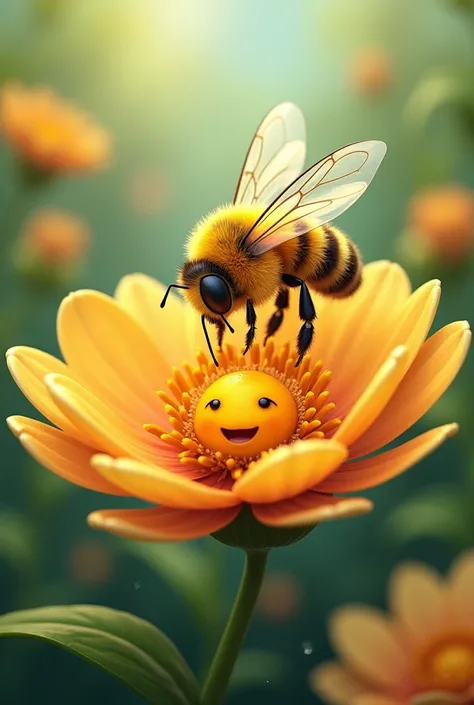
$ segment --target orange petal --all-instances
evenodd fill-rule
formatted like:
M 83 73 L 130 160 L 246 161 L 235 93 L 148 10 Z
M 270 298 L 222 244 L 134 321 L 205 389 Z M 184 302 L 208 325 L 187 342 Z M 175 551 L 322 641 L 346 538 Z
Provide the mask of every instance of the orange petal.
M 356 696 L 354 700 L 349 705 L 400 705 L 400 699 L 375 693 L 364 693 L 364 694 Z
M 48 354 L 36 349 L 23 346 L 16 346 L 8 350 L 6 354 L 7 365 L 14 380 L 23 393 L 39 412 L 50 421 L 78 440 L 88 441 L 76 426 L 62 413 L 51 398 L 44 381 L 45 376 L 50 373 L 57 373 L 69 375 L 69 371 L 66 365 L 59 360 Z
M 432 569 L 425 565 L 416 563 L 405 563 L 398 567 L 391 575 L 389 587 L 389 597 L 392 610 L 411 639 L 417 642 L 423 642 L 439 632 L 443 619 L 447 619 L 446 608 L 446 590 L 438 574 Z
M 402 308 L 398 317 L 387 331 L 375 341 L 369 354 L 366 341 L 360 348 L 357 356 L 359 361 L 357 386 L 363 388 L 370 384 L 375 370 L 383 364 L 388 354 L 398 346 L 403 345 L 407 350 L 404 372 L 406 372 L 416 356 L 430 330 L 438 306 L 440 295 L 440 284 L 438 280 L 434 280 L 425 284 L 415 291 Z M 350 384 L 346 384 L 345 388 L 339 389 L 336 384 L 332 386 L 338 406 L 338 415 L 345 417 L 358 398 Z M 343 359 L 340 364 L 344 364 Z M 334 376 L 336 381 L 336 372 Z
M 309 673 L 309 681 L 310 689 L 324 701 L 332 705 L 353 705 L 355 697 L 366 692 L 367 687 L 345 668 L 340 664 L 333 662 L 327 662 L 316 667 Z
M 178 509 L 216 509 L 234 506 L 241 504 L 240 499 L 230 491 L 217 489 L 181 476 L 155 466 L 151 466 L 125 458 L 114 459 L 106 455 L 96 455 L 92 462 L 93 467 L 108 480 L 135 496 L 147 501 Z
M 451 383 L 458 372 L 466 356 L 471 338 L 467 322 L 455 322 L 440 330 L 427 340 L 393 396 L 379 417 L 363 436 L 359 438 L 351 448 L 351 457 L 359 457 L 382 447 L 397 437 L 414 424 L 439 398 Z
M 379 261 L 365 266 L 363 272 L 363 283 L 359 290 L 347 300 L 329 300 L 329 305 L 321 312 L 317 322 L 315 352 L 328 368 L 338 372 L 332 383 L 332 389 L 338 399 L 347 388 L 349 381 L 356 400 L 368 382 L 360 376 L 366 374 L 369 380 L 381 364 L 375 361 L 376 350 L 380 349 L 380 340 L 386 340 L 391 332 L 402 307 L 410 295 L 410 283 L 404 271 L 399 265 L 386 261 Z M 362 350 L 364 355 L 363 367 L 361 371 L 361 354 Z M 334 320 L 338 320 L 338 325 L 334 326 Z
M 410 701 L 410 705 L 468 705 L 472 698 L 473 689 L 471 687 L 469 691 L 461 694 L 456 694 L 452 692 L 444 691 L 430 691 L 413 696 Z M 357 702 L 355 705 L 359 705 Z
M 406 363 L 408 356 L 408 351 L 406 347 L 400 346 L 393 351 L 388 359 L 373 378 L 361 396 L 357 401 L 336 431 L 333 438 L 349 447 L 377 418 L 392 396 L 406 371 Z
M 156 390 L 165 388 L 169 369 L 157 345 L 139 323 L 112 298 L 98 292 L 85 290 L 71 294 L 64 299 L 58 311 L 58 340 L 65 359 L 75 374 L 78 381 L 91 391 L 106 404 L 111 405 L 125 418 L 140 419 L 140 423 L 167 417 L 156 397 Z
M 320 522 L 361 515 L 371 511 L 373 504 L 370 500 L 363 498 L 342 498 L 334 497 L 310 491 L 293 498 L 272 504 L 258 504 L 252 505 L 252 510 L 258 521 L 269 526 L 303 526 L 315 524 Z
M 76 382 L 64 376 L 52 374 L 46 377 L 45 381 L 52 398 L 58 407 L 84 435 L 92 440 L 92 445 L 100 451 L 104 451 L 113 455 L 131 456 L 143 460 L 165 462 L 167 457 L 175 458 L 176 454 L 171 450 L 157 449 L 155 437 L 141 429 L 134 428 L 128 424 L 111 409 L 106 406 L 90 392 Z
M 319 483 L 339 466 L 347 456 L 347 449 L 337 441 L 319 439 L 299 442 L 289 446 L 283 446 L 261 459 L 238 480 L 234 484 L 233 491 L 240 499 L 247 502 L 264 503 L 275 502 L 295 496 Z
M 183 360 L 190 360 L 194 357 L 195 349 L 190 349 L 187 342 L 186 329 L 183 320 L 185 313 L 185 307 L 182 298 L 170 291 L 165 308 L 161 309 L 160 305 L 166 290 L 165 286 L 153 278 L 143 274 L 130 274 L 121 279 L 115 292 L 115 298 L 141 325 L 153 338 L 159 344 L 162 354 L 166 359 L 170 368 Z
M 434 450 L 448 438 L 456 433 L 458 429 L 458 424 L 448 424 L 429 431 L 394 449 L 369 458 L 358 461 L 346 463 L 318 487 L 319 492 L 338 493 L 364 490 L 381 484 L 395 477 L 417 463 L 423 458 Z
M 452 567 L 449 576 L 451 609 L 460 624 L 474 626 L 474 549 L 466 551 L 457 558 Z
M 215 532 L 229 524 L 239 513 L 241 507 L 233 507 L 224 509 L 196 511 L 160 507 L 156 508 L 117 510 L 101 510 L 91 513 L 88 517 L 89 526 L 132 540 L 157 542 L 164 541 L 184 541 L 199 538 Z
M 96 491 L 114 495 L 122 495 L 129 494 L 110 483 L 92 468 L 90 462 L 92 457 L 97 451 L 69 437 L 61 431 L 45 424 L 22 416 L 11 416 L 6 420 L 10 429 L 36 461 L 57 475 L 79 486 Z
M 345 607 L 336 611 L 332 617 L 330 624 L 330 636 L 332 644 L 342 657 L 345 664 L 351 671 L 355 670 L 361 677 L 379 687 L 394 689 L 396 693 L 404 681 L 409 680 L 411 664 L 405 652 L 403 643 L 396 638 L 396 630 L 383 613 L 375 609 L 363 607 Z

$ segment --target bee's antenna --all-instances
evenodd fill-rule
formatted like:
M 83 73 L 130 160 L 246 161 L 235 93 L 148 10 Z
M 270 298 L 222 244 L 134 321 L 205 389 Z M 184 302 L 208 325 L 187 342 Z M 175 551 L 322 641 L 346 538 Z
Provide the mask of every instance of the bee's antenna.
M 166 304 L 167 299 L 171 289 L 173 288 L 184 289 L 189 289 L 190 287 L 182 285 L 176 284 L 170 284 L 167 289 L 161 302 L 160 307 L 163 308 Z
M 229 322 L 228 322 L 224 316 L 225 315 L 221 315 L 221 317 L 225 324 L 227 326 L 231 333 L 234 333 L 235 331 Z
M 211 356 L 216 367 L 219 367 L 219 364 L 217 360 L 213 351 L 211 342 L 207 331 L 206 324 L 205 314 L 202 314 L 201 319 L 203 329 L 206 340 Z

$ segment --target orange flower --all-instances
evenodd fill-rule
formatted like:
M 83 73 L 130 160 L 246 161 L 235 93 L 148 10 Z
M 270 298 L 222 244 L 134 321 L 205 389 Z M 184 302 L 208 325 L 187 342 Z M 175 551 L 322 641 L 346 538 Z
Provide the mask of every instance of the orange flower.
M 20 249 L 23 255 L 41 264 L 52 265 L 76 264 L 82 259 L 89 244 L 90 238 L 89 227 L 83 221 L 73 214 L 59 209 L 44 209 L 34 214 L 26 223 L 19 243 Z
M 0 95 L 0 132 L 24 161 L 47 173 L 62 174 L 88 173 L 104 167 L 109 160 L 111 148 L 109 135 L 86 115 L 75 107 L 62 101 L 49 88 L 43 87 L 27 88 L 17 83 L 4 85 Z
M 266 575 L 263 581 L 262 587 L 258 598 L 257 607 L 260 615 L 269 620 L 276 621 L 284 620 L 288 619 L 296 614 L 300 606 L 302 599 L 302 589 L 295 576 L 289 573 L 278 573 L 274 572 Z
M 90 539 L 80 539 L 73 547 L 69 555 L 69 572 L 74 579 L 81 583 L 89 585 L 98 585 L 106 583 L 112 575 L 113 569 L 113 563 L 112 556 L 106 545 L 99 541 Z
M 351 58 L 350 77 L 351 82 L 357 93 L 368 95 L 375 95 L 384 92 L 392 84 L 392 62 L 387 52 L 383 48 L 377 47 L 366 47 L 361 49 Z
M 327 702 L 336 705 L 469 705 L 474 699 L 474 551 L 462 555 L 453 565 L 445 581 L 433 570 L 421 564 L 405 564 L 396 569 L 391 578 L 389 592 L 392 614 L 387 616 L 375 609 L 363 607 L 343 607 L 333 615 L 330 624 L 330 631 L 333 643 L 341 656 L 342 663 L 327 663 L 315 668 L 309 679 L 315 692 Z
M 428 454 L 458 429 L 455 423 L 436 428 L 392 450 L 366 458 L 407 430 L 433 405 L 456 376 L 468 349 L 470 332 L 466 322 L 451 323 L 425 341 L 437 308 L 441 287 L 436 279 L 412 293 L 405 273 L 395 264 L 380 262 L 366 266 L 364 285 L 348 300 L 319 299 L 316 343 L 297 369 L 288 339 L 294 341 L 300 324 L 294 304 L 276 338 L 263 347 L 257 343 L 244 359 L 233 346 L 224 346 L 218 370 L 202 351 L 193 364 L 196 349 L 203 341 L 196 314 L 176 296 L 165 310 L 159 309 L 164 287 L 149 277 L 134 274 L 121 280 L 114 299 L 96 291 L 80 291 L 66 297 L 60 306 L 57 325 L 59 343 L 65 362 L 33 348 L 15 347 L 6 352 L 9 369 L 24 394 L 54 426 L 20 416 L 9 417 L 8 425 L 24 446 L 41 464 L 72 482 L 100 492 L 137 497 L 159 507 L 95 511 L 89 518 L 90 525 L 130 538 L 157 541 L 186 540 L 210 534 L 230 524 L 240 514 L 268 527 L 309 527 L 321 521 L 367 513 L 373 505 L 367 498 L 336 495 L 371 488 L 396 476 Z M 256 376 L 293 405 L 294 427 L 289 430 L 287 413 L 264 403 L 272 420 L 269 431 L 275 451 L 267 453 L 258 448 L 264 435 L 244 421 L 265 410 L 257 406 L 265 395 L 260 393 L 250 406 L 241 394 L 249 392 Z M 206 444 L 214 412 L 241 417 L 241 425 L 222 425 L 218 448 Z M 235 383 L 235 371 L 241 371 L 230 402 L 217 412 L 211 385 Z M 244 320 L 236 316 L 234 340 L 244 345 Z M 240 442 L 251 431 L 253 455 L 247 455 Z M 259 320 L 267 321 L 274 307 L 270 303 L 258 312 Z M 231 441 L 226 433 L 242 436 Z M 171 367 L 186 359 L 179 369 Z
M 429 252 L 439 258 L 446 258 L 453 261 L 459 260 L 474 249 L 474 191 L 454 183 L 430 188 L 422 191 L 413 197 L 409 205 L 408 217 L 409 233 L 414 240 L 427 248 Z

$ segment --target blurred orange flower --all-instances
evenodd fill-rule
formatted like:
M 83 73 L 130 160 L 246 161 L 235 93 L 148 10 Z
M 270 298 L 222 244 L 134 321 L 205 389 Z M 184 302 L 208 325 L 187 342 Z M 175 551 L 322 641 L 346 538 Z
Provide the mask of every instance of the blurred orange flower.
M 68 211 L 56 209 L 45 209 L 35 213 L 26 223 L 20 238 L 19 245 L 22 255 L 40 264 L 45 264 L 51 266 L 76 264 L 81 261 L 90 243 L 90 229 L 84 221 Z
M 310 683 L 315 693 L 332 705 L 470 705 L 474 699 L 474 551 L 469 551 L 455 561 L 447 578 L 443 580 L 435 571 L 421 564 L 404 564 L 395 570 L 390 580 L 389 593 L 392 614 L 388 616 L 373 608 L 349 606 L 336 611 L 330 622 L 330 637 L 341 658 L 341 663 L 329 663 L 316 667 L 310 675 Z
M 71 550 L 69 556 L 69 572 L 74 579 L 81 583 L 91 585 L 97 585 L 105 583 L 111 577 L 113 570 L 113 563 L 110 551 L 102 542 L 95 539 L 82 539 L 75 544 Z
M 17 83 L 5 84 L 0 94 L 0 133 L 25 162 L 44 172 L 54 174 L 69 174 L 88 173 L 102 168 L 108 164 L 111 152 L 111 142 L 108 133 L 96 124 L 84 113 L 72 105 L 64 102 L 47 87 L 28 88 Z
M 350 72 L 350 82 L 356 92 L 365 95 L 376 95 L 386 91 L 391 86 L 393 79 L 393 72 L 392 61 L 386 50 L 380 47 L 363 47 L 355 55 L 351 57 Z
M 474 191 L 457 184 L 447 184 L 429 188 L 418 193 L 410 201 L 408 211 L 409 236 L 426 247 L 431 254 L 437 257 L 455 261 L 464 257 L 474 249 Z
M 231 523 L 240 513 L 270 527 L 312 527 L 318 522 L 366 513 L 373 507 L 369 499 L 336 495 L 363 490 L 382 484 L 412 466 L 457 430 L 456 424 L 443 425 L 391 450 L 372 455 L 410 428 L 437 400 L 454 379 L 467 353 L 471 334 L 466 322 L 451 323 L 426 340 L 438 305 L 441 285 L 435 279 L 412 293 L 405 272 L 395 264 L 380 261 L 364 268 L 364 283 L 350 299 L 317 298 L 318 328 L 315 344 L 297 369 L 291 344 L 300 325 L 297 305 L 292 306 L 276 336 L 263 347 L 257 342 L 245 358 L 230 344 L 221 352 L 219 369 L 202 351 L 195 354 L 203 339 L 198 316 L 175 295 L 164 310 L 159 307 L 165 288 L 150 277 L 135 274 L 121 280 L 114 299 L 96 291 L 80 291 L 67 296 L 60 306 L 57 323 L 58 339 L 65 363 L 36 349 L 19 346 L 7 351 L 8 367 L 15 380 L 32 403 L 54 426 L 21 416 L 9 417 L 9 426 L 27 450 L 42 464 L 75 484 L 109 494 L 134 496 L 159 507 L 96 511 L 88 518 L 91 525 L 132 539 L 157 541 L 186 540 L 213 533 Z M 219 433 L 220 442 L 232 445 L 233 453 L 203 444 L 196 430 L 211 386 L 240 369 L 242 381 L 262 376 L 292 399 L 296 420 L 293 432 L 274 443 L 272 451 L 244 457 L 237 441 L 233 444 Z M 245 342 L 245 315 L 232 317 L 238 344 Z M 276 408 L 272 431 L 279 432 L 288 421 Z M 259 320 L 268 320 L 274 309 L 272 301 L 258 310 Z M 159 394 L 163 404 L 157 402 L 156 390 L 170 389 Z M 176 368 L 183 358 L 190 361 Z
M 294 575 L 287 573 L 279 573 L 273 572 L 266 575 L 264 579 L 257 603 L 257 608 L 260 614 L 265 618 L 269 620 L 276 621 L 288 619 L 296 614 L 302 601 L 302 590 L 300 584 Z

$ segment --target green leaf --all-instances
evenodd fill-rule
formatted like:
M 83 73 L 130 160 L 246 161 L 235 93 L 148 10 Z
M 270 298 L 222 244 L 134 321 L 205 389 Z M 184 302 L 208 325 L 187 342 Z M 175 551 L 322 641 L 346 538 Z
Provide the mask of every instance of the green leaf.
M 114 676 L 153 705 L 196 705 L 199 701 L 197 682 L 180 654 L 170 640 L 151 624 L 128 613 L 104 607 L 87 605 L 72 605 L 47 607 L 8 613 L 0 617 L 0 637 L 22 636 L 36 638 L 56 645 L 80 657 Z
M 133 542 L 122 542 L 121 546 L 126 552 L 142 561 L 171 586 L 187 604 L 199 628 L 206 629 L 213 625 L 220 616 L 220 611 L 218 607 L 219 595 L 219 557 L 215 549 L 207 552 L 194 546 L 183 543 L 158 544 Z
M 397 542 L 402 543 L 422 538 L 435 538 L 454 543 L 457 547 L 472 543 L 474 537 L 468 519 L 469 513 L 462 490 L 453 486 L 435 485 L 410 498 L 396 508 L 388 517 L 386 526 L 389 533 Z
M 284 680 L 287 674 L 287 668 L 286 663 L 282 657 L 276 654 L 267 651 L 255 649 L 248 649 L 241 652 L 235 666 L 231 679 L 229 688 L 234 689 L 245 689 L 257 686 L 268 687 L 275 687 L 281 684 Z
M 27 518 L 19 513 L 9 510 L 2 510 L 0 513 L 0 555 L 18 571 L 27 571 L 34 558 L 35 542 L 32 529 Z
M 427 76 L 420 81 L 414 89 L 405 107 L 403 118 L 407 127 L 417 133 L 425 130 L 428 123 L 435 112 L 442 107 L 448 105 L 455 105 L 472 108 L 474 104 L 471 90 L 472 78 L 460 75 L 454 75 L 446 71 L 438 71 Z

